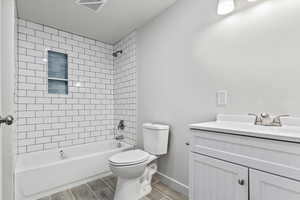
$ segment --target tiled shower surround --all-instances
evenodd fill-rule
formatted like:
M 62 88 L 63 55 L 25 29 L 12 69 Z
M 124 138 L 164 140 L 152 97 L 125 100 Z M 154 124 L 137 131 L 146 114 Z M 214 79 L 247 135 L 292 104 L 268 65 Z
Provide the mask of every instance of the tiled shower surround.
M 19 154 L 88 143 L 113 138 L 114 125 L 117 120 L 124 119 L 126 127 L 124 134 L 128 142 L 132 143 L 136 141 L 136 78 L 135 34 L 131 34 L 114 46 L 42 25 L 19 19 L 18 28 L 18 55 L 16 95 L 17 113 L 17 153 Z M 69 90 L 68 95 L 48 94 L 48 77 L 46 55 L 47 50 L 55 51 L 68 54 L 68 80 Z M 114 59 L 112 53 L 115 48 L 123 48 L 124 54 Z
M 128 36 L 119 42 L 114 46 L 114 51 L 122 50 L 124 52 L 116 58 L 114 58 L 114 120 L 116 126 L 121 119 L 125 120 L 126 127 L 123 133 L 126 138 L 128 143 L 133 144 L 136 142 L 136 87 L 136 50 L 135 31 Z

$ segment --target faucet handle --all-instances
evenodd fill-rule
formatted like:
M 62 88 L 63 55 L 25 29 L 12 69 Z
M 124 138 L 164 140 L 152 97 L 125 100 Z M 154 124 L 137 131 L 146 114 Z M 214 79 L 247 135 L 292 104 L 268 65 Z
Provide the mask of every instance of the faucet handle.
M 260 118 L 261 117 L 257 114 L 253 113 L 248 113 L 249 116 L 255 116 L 257 118 L 254 120 L 258 121 Z
M 258 117 L 258 115 L 254 113 L 248 113 L 248 115 Z
M 273 124 L 277 125 L 278 126 L 282 126 L 281 117 L 288 117 L 291 115 L 277 115 L 279 116 L 275 116 L 273 119 Z
M 280 122 L 282 117 L 287 117 L 291 116 L 287 114 L 284 114 L 276 116 L 273 118 L 274 122 Z
M 248 113 L 248 115 L 253 116 L 255 116 L 255 120 L 254 124 L 257 125 L 261 123 L 262 121 L 262 117 L 254 113 Z

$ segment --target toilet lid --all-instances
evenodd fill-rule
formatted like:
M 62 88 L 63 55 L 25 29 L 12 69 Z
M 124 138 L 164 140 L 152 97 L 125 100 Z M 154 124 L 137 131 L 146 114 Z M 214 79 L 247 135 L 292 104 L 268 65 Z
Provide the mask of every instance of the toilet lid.
M 109 161 L 114 165 L 130 165 L 137 164 L 147 161 L 149 157 L 149 153 L 146 152 L 141 150 L 129 150 L 131 151 L 127 151 L 116 154 L 111 157 L 110 157 Z

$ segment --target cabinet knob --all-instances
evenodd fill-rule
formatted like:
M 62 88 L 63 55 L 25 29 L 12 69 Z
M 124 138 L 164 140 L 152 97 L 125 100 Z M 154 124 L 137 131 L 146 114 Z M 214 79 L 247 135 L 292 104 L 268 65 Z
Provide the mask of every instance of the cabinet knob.
M 186 142 L 185 145 L 188 146 L 191 144 L 188 142 Z
M 238 180 L 239 185 L 243 186 L 244 184 L 245 186 L 245 180 L 241 179 Z

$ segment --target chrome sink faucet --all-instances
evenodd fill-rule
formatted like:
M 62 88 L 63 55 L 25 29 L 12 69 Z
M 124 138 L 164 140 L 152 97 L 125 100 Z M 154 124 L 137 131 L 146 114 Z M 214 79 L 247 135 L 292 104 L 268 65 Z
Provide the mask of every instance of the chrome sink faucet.
M 273 117 L 268 114 L 269 113 L 262 113 L 259 115 L 251 113 L 248 114 L 256 117 L 255 120 L 255 125 L 269 126 L 273 126 L 280 127 L 282 126 L 281 117 L 288 117 L 291 115 L 281 115 L 275 116 Z

